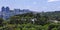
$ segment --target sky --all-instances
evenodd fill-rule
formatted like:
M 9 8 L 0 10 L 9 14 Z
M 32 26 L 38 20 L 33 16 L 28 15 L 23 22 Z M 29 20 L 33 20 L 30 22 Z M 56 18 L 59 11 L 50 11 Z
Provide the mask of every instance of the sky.
M 47 12 L 48 11 L 60 11 L 60 0 L 0 0 L 0 11 L 2 6 L 7 7 L 7 6 L 10 7 L 11 10 L 16 9 L 30 9 L 32 11 L 42 12 L 43 11 Z

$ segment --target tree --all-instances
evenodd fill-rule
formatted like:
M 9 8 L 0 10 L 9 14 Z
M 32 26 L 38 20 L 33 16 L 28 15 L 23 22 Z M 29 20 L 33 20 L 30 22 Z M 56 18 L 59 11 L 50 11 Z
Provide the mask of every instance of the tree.
M 9 19 L 11 21 L 8 23 L 13 24 L 18 24 L 20 19 L 20 17 L 18 16 L 14 16 Z
M 4 21 L 1 17 L 0 19 L 0 26 L 3 26 L 3 21 Z
M 57 30 L 57 28 L 53 28 L 52 30 Z

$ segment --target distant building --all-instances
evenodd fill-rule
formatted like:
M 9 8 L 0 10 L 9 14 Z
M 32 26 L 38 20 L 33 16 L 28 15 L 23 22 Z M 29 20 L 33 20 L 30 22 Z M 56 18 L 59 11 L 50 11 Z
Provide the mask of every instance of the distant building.
M 10 8 L 8 7 L 6 7 L 6 12 L 9 12 L 10 10 Z
M 9 7 L 4 8 L 6 7 L 2 7 L 2 12 L 1 10 L 2 14 L 2 18 L 4 19 L 8 19 L 10 16 L 10 12 L 8 11 L 10 11 Z
M 5 12 L 5 7 L 4 6 L 1 8 L 3 13 L 4 10 Z
M 15 15 L 20 14 L 20 9 L 14 9 L 14 11 Z
M 20 14 L 28 13 L 32 11 L 29 11 L 29 9 L 24 9 L 22 10 L 18 9 L 10 10 L 10 8 L 8 7 L 5 8 L 4 6 L 1 8 L 0 17 L 1 18 L 5 19 L 4 20 L 8 19 L 12 16 Z

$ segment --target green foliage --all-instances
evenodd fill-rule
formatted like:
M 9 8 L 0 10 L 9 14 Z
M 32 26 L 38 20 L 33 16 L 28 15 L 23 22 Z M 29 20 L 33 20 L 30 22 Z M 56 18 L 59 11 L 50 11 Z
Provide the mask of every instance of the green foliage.
M 57 30 L 57 28 L 53 28 L 52 30 Z
M 49 14 L 49 13 L 43 13 L 43 14 L 37 13 L 37 14 L 33 14 L 32 12 L 31 13 L 26 13 L 27 14 L 15 15 L 15 16 L 13 16 L 8 19 L 8 21 L 7 20 L 4 20 L 2 18 L 0 18 L 0 26 L 2 26 L 2 27 L 0 27 L 0 30 L 60 30 L 60 22 L 57 23 L 51 22 L 49 21 L 49 19 L 56 20 L 56 19 L 60 20 L 60 18 L 58 16 L 55 16 L 56 14 L 53 15 L 53 13 L 51 13 Z M 33 24 L 33 21 L 31 19 L 34 19 L 34 24 Z M 52 15 L 51 15 L 52 14 Z M 34 18 L 35 18 L 35 19 Z M 3 25 L 3 26 L 2 25 Z
M 1 17 L 0 19 L 0 26 L 3 26 L 3 21 L 4 21 Z

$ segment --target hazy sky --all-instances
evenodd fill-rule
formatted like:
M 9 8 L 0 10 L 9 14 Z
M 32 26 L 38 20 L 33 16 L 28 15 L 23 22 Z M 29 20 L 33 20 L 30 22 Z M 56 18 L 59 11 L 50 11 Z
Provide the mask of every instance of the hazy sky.
M 41 11 L 39 12 L 44 11 L 59 11 L 60 9 L 60 0 L 0 0 L 0 11 L 2 6 L 3 6 L 7 7 L 5 6 L 9 6 L 11 10 L 12 9 L 16 8 L 20 9 L 18 8 L 23 9 L 29 9 L 35 11 Z

